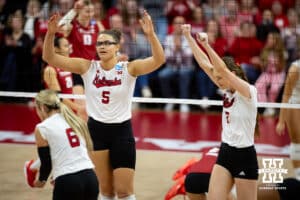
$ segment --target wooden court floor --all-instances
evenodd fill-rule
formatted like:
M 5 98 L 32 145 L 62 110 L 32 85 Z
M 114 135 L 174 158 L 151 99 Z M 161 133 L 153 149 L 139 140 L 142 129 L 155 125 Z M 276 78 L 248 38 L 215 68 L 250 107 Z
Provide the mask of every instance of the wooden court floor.
M 187 161 L 193 157 L 201 158 L 199 153 L 174 152 L 168 151 L 160 151 L 138 150 L 137 155 L 137 164 L 135 182 L 135 192 L 138 200 L 163 200 L 165 195 L 168 190 L 174 183 L 171 179 L 174 172 Z M 23 165 L 26 160 L 37 157 L 35 145 L 13 144 L 6 144 L 0 143 L 0 200 L 50 200 L 52 195 L 52 187 L 48 182 L 45 188 L 41 189 L 33 189 L 28 187 L 25 183 L 23 172 Z M 288 159 L 284 159 L 284 164 L 283 168 L 287 168 L 289 173 L 283 176 L 288 177 L 292 176 L 291 163 Z M 174 200 L 184 199 L 182 195 L 174 198 Z M 259 158 L 260 168 L 261 166 L 261 158 Z

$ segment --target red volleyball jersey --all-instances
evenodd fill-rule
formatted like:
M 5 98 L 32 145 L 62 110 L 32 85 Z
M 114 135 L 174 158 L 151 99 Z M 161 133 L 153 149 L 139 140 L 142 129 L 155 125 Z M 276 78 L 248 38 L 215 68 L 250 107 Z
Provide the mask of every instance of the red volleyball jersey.
M 215 147 L 213 148 L 207 149 L 203 151 L 203 155 L 201 159 L 199 161 L 192 165 L 188 171 L 188 173 L 194 172 L 203 173 L 211 173 L 214 165 L 216 161 L 218 155 L 219 149 L 220 148 Z
M 89 25 L 86 28 L 79 24 L 79 23 L 75 18 L 72 22 L 73 27 L 72 30 L 67 38 L 70 43 L 71 48 L 71 52 L 70 56 L 73 57 L 78 57 L 87 59 L 91 60 L 97 58 L 96 51 L 96 44 L 98 35 L 100 30 L 97 24 L 95 21 L 91 21 Z
M 66 94 L 72 94 L 73 81 L 72 77 L 72 73 L 67 71 L 62 70 L 62 69 L 50 66 L 47 67 L 51 67 L 55 69 L 57 78 L 58 81 L 61 89 L 61 93 Z M 45 84 L 46 88 L 49 88 L 46 82 Z

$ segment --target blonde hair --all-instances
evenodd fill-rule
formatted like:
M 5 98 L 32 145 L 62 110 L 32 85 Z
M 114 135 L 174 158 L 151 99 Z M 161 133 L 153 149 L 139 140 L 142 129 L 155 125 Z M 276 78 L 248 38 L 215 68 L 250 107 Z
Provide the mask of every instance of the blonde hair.
M 86 123 L 79 117 L 68 107 L 63 103 L 61 101 L 57 94 L 57 92 L 53 90 L 46 89 L 39 92 L 35 98 L 35 101 L 38 107 L 39 106 L 44 105 L 46 108 L 46 112 L 49 112 L 53 110 L 59 110 L 63 117 L 73 130 L 76 135 L 81 137 L 86 141 L 86 145 L 88 150 L 91 151 L 93 150 L 93 145 Z

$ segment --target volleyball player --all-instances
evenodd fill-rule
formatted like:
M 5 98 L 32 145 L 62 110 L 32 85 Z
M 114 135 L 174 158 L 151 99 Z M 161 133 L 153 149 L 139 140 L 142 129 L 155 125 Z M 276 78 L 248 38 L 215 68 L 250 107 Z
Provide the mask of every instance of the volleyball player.
M 248 83 L 245 75 L 240 66 L 237 65 L 232 58 L 228 57 L 221 59 L 209 45 L 206 33 L 197 34 L 197 40 L 207 52 L 208 56 L 200 49 L 191 34 L 191 27 L 189 24 L 182 25 L 183 33 L 187 39 L 190 47 L 192 50 L 196 60 L 201 68 L 206 72 L 211 79 L 220 89 L 224 90 L 222 120 L 222 142 L 216 164 L 214 165 L 209 185 L 208 199 L 224 199 L 229 193 L 233 185 L 236 184 L 237 198 L 245 200 L 251 199 L 252 200 L 257 198 L 258 165 L 256 151 L 254 145 L 254 134 L 256 130 L 257 108 L 257 93 L 256 88 Z
M 44 70 L 43 75 L 43 79 L 45 83 L 45 87 L 59 92 L 63 94 L 72 94 L 73 92 L 73 84 L 72 73 L 61 69 L 58 67 L 54 67 L 50 65 L 47 65 Z M 59 36 L 55 37 L 54 42 L 55 52 L 63 56 L 69 57 L 69 43 L 67 39 L 63 37 Z M 86 121 L 87 121 L 87 115 L 85 110 L 85 106 L 77 103 L 69 99 L 64 98 L 66 99 L 63 99 L 63 103 L 70 107 L 73 111 L 75 111 L 78 115 L 79 116 Z
M 93 169 L 94 166 L 87 153 L 93 149 L 93 145 L 85 122 L 74 113 L 65 105 L 60 100 L 56 92 L 52 90 L 43 90 L 37 94 L 35 100 L 37 113 L 42 122 L 37 125 L 35 131 L 36 144 L 38 149 L 38 153 L 41 164 L 39 171 L 39 178 L 34 180 L 29 184 L 33 187 L 44 187 L 52 169 L 53 179 L 55 181 L 53 195 L 53 200 L 63 200 L 67 199 L 78 200 L 97 200 L 99 191 L 97 178 Z
M 300 115 L 300 109 L 287 109 L 281 108 L 280 111 L 279 120 L 276 127 L 276 131 L 280 135 L 284 133 L 285 128 L 286 126 L 291 140 L 290 149 L 290 157 L 292 161 L 295 172 L 295 176 L 298 181 L 300 181 L 300 125 L 299 121 Z M 287 103 L 294 104 L 292 103 L 300 104 L 300 59 L 293 62 L 290 67 L 286 78 L 282 100 L 282 103 Z
M 91 0 L 80 0 L 75 2 L 74 8 L 69 11 L 59 22 L 63 31 L 64 35 L 70 43 L 70 57 L 78 57 L 91 60 L 93 59 L 97 59 L 96 47 L 95 47 L 97 40 L 98 35 L 101 30 L 105 30 L 102 24 L 94 20 L 94 6 Z M 84 86 L 83 81 L 80 75 L 74 73 L 72 74 L 73 80 L 73 94 L 84 94 Z M 85 106 L 85 100 L 76 98 L 74 102 Z
M 189 200 L 207 200 L 207 194 L 209 186 L 209 182 L 212 170 L 215 163 L 218 155 L 219 149 L 218 147 L 213 147 L 203 150 L 201 159 L 197 161 L 193 159 L 190 160 L 183 166 L 178 170 L 177 170 L 173 176 L 173 180 L 178 180 L 168 192 L 165 197 L 165 200 L 169 200 L 178 194 L 186 194 Z M 225 199 L 230 200 L 234 200 L 235 192 L 234 194 L 235 189 L 233 189 Z
M 128 62 L 118 62 L 117 57 L 117 53 L 120 47 L 121 32 L 114 30 L 107 30 L 100 33 L 97 39 L 96 49 L 101 61 L 90 60 L 79 58 L 66 58 L 55 53 L 53 43 L 54 35 L 59 30 L 58 21 L 58 15 L 55 15 L 50 18 L 48 25 L 48 30 L 45 38 L 43 52 L 43 59 L 50 64 L 54 66 L 59 66 L 63 69 L 75 73 L 80 74 L 84 81 L 87 106 L 87 112 L 89 116 L 88 125 L 94 146 L 94 150 L 92 158 L 96 167 L 96 171 L 100 185 L 101 197 L 102 200 L 114 199 L 115 194 L 122 200 L 135 200 L 133 183 L 136 158 L 136 151 L 134 138 L 131 125 L 131 101 L 137 76 L 149 73 L 159 68 L 165 61 L 163 49 L 154 31 L 151 17 L 144 11 L 140 24 L 151 46 L 152 52 L 152 56 L 143 59 L 139 59 Z

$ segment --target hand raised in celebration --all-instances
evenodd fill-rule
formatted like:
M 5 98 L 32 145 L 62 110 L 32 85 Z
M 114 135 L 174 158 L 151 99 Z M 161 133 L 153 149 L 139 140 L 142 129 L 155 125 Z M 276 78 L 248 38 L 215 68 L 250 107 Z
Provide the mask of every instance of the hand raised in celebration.
M 207 33 L 203 32 L 200 32 L 196 34 L 196 38 L 199 43 L 203 45 L 208 45 L 208 37 Z
M 190 35 L 191 31 L 191 25 L 189 24 L 185 24 L 181 25 L 182 34 L 186 36 Z
M 147 12 L 148 11 L 144 10 L 143 13 L 142 19 L 139 20 L 139 22 L 145 34 L 148 35 L 154 34 L 154 29 L 151 17 L 150 16 Z
M 61 26 L 58 25 L 58 23 L 60 16 L 59 14 L 53 14 L 55 15 L 51 16 L 48 22 L 48 31 L 50 34 L 54 34 L 60 31 L 61 31 Z

